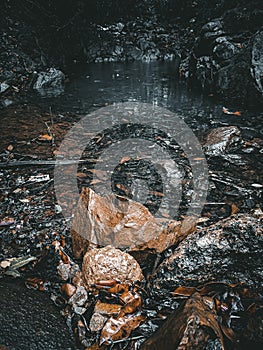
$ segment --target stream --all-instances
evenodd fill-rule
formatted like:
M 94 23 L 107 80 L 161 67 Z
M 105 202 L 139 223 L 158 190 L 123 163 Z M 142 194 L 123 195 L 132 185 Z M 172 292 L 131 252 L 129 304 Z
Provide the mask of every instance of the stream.
M 1 212 L 0 241 L 1 245 L 0 260 L 25 255 L 39 256 L 41 251 L 55 240 L 66 237 L 66 244 L 70 247 L 69 229 L 70 219 L 61 215 L 61 209 L 56 200 L 53 182 L 54 164 L 57 149 L 72 125 L 80 120 L 80 115 L 85 115 L 100 108 L 123 102 L 146 102 L 152 107 L 163 107 L 180 116 L 192 131 L 203 146 L 210 129 L 237 125 L 240 131 L 239 141 L 221 154 L 207 154 L 207 159 L 209 174 L 209 185 L 208 192 L 201 216 L 208 218 L 207 225 L 229 216 L 237 211 L 248 212 L 262 206 L 262 141 L 263 137 L 262 120 L 262 112 L 255 110 L 240 110 L 238 105 L 223 105 L 211 96 L 207 96 L 197 91 L 191 91 L 177 74 L 178 68 L 174 62 L 135 62 L 133 63 L 98 63 L 76 68 L 65 86 L 64 92 L 53 90 L 30 94 L 21 106 L 12 106 L 0 111 L 1 127 L 0 154 L 1 152 L 0 179 Z M 13 327 L 19 302 L 14 296 L 17 292 L 11 287 L 12 293 L 8 307 L 5 302 L 2 307 L 9 313 L 8 324 L 5 323 L 5 330 L 0 332 L 0 342 L 15 350 L 34 349 L 56 349 L 54 337 L 60 334 L 60 329 L 54 327 L 51 344 L 46 336 L 44 345 L 39 347 L 33 342 L 31 348 L 25 338 L 18 347 L 17 339 L 30 336 L 20 327 Z M 139 171 L 132 162 L 123 179 L 118 179 L 125 188 L 133 186 L 132 198 L 143 203 L 150 199 L 134 192 L 147 191 L 142 184 L 134 185 L 137 178 L 141 179 L 147 175 L 148 183 L 156 181 L 151 191 L 163 192 L 156 179 L 151 177 L 151 168 L 146 164 L 146 170 Z M 87 161 L 84 166 L 79 165 L 79 185 L 89 186 L 93 178 L 87 171 L 95 165 Z M 45 306 L 41 303 L 42 297 L 40 292 L 34 294 L 25 308 L 35 307 L 37 313 L 44 312 Z M 38 141 L 39 135 L 48 134 L 47 124 L 55 134 L 54 143 Z M 0 281 L 2 295 L 6 295 L 10 287 L 10 280 L 3 277 Z M 100 155 L 100 149 L 93 150 L 91 143 L 85 150 L 83 158 L 90 158 L 89 151 L 93 152 L 93 157 Z M 160 216 L 169 217 L 171 203 L 166 203 L 160 211 Z M 40 316 L 35 331 L 33 322 L 28 325 L 32 330 L 32 336 L 38 332 L 42 321 Z M 65 343 L 63 348 L 71 348 L 71 335 L 65 333 Z M 227 114 L 222 111 L 223 107 L 233 111 L 240 111 L 240 115 Z M 126 175 L 131 173 L 134 169 L 137 174 L 130 183 Z M 113 191 L 125 196 L 125 190 L 120 186 Z M 155 204 L 147 206 L 153 214 L 157 211 Z M 48 176 L 43 182 L 36 181 L 38 175 Z M 54 273 L 52 268 L 44 274 L 47 279 Z M 58 336 L 59 341 L 57 349 L 62 348 L 63 340 Z M 104 165 L 111 162 L 110 158 L 102 158 Z M 17 288 L 27 295 L 23 288 L 17 283 Z M 4 315 L 0 315 L 0 322 L 6 322 Z M 172 171 L 167 167 L 167 177 L 171 176 Z M 66 204 L 72 200 L 69 192 Z M 9 332 L 13 333 L 15 337 L 5 336 Z M 181 157 L 182 152 L 173 145 L 174 147 Z M 123 158 L 128 150 L 123 147 Z M 43 328 L 48 321 L 43 317 Z M 186 206 L 177 215 L 185 213 Z M 185 191 L 192 190 L 190 184 Z M 187 167 L 187 163 L 183 162 L 182 167 Z M 100 167 L 102 173 L 106 168 Z M 21 271 L 21 278 L 25 277 Z M 48 308 L 52 311 L 52 304 Z

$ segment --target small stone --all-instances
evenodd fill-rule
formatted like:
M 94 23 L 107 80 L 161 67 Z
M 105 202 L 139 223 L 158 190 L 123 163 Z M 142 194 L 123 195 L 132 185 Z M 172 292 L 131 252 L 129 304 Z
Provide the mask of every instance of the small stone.
M 219 156 L 228 151 L 236 144 L 240 144 L 241 142 L 240 131 L 237 126 L 228 126 L 226 127 L 221 127 L 211 130 L 206 139 L 206 141 L 204 145 L 205 153 L 209 155 Z
M 97 313 L 95 312 L 92 316 L 90 320 L 89 329 L 90 327 L 91 332 L 96 332 L 101 330 L 108 319 L 108 317 L 104 316 L 99 313 Z
M 91 289 L 93 285 L 101 281 L 114 280 L 118 281 L 122 283 L 131 283 L 143 279 L 143 275 L 140 267 L 136 260 L 129 254 L 117 249 L 110 246 L 107 246 L 103 248 L 94 248 L 86 253 L 83 260 L 83 264 L 82 268 L 83 278 L 85 285 L 88 289 Z

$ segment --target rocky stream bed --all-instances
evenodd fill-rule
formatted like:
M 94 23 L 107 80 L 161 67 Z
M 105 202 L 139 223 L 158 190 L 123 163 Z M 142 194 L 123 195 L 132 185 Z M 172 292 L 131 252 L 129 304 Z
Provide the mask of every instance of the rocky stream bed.
M 188 349 L 225 350 L 261 349 L 263 343 L 262 266 L 263 230 L 262 132 L 263 10 L 261 1 L 180 1 L 158 0 L 127 1 L 125 9 L 118 1 L 39 1 L 4 1 L 2 5 L 0 48 L 0 245 L 0 350 L 50 349 L 123 350 Z M 195 194 L 196 187 L 206 194 L 197 216 L 195 208 L 191 211 L 191 203 L 200 200 Z M 96 129 L 109 114 L 113 127 Z M 179 140 L 180 134 L 172 132 L 183 125 L 187 125 L 186 137 Z M 163 151 L 154 159 L 149 156 L 156 148 Z M 196 180 L 194 170 L 203 166 L 203 172 Z M 198 142 L 198 151 L 192 147 L 195 137 Z M 131 114 L 135 116 L 136 124 L 129 123 Z M 114 124 L 120 114 L 122 124 Z M 155 113 L 162 116 L 153 122 Z

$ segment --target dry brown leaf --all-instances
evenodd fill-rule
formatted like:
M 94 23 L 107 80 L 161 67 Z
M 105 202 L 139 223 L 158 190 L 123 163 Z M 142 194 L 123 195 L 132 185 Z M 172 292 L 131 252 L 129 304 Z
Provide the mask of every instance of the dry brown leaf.
M 127 315 L 119 317 L 116 318 L 112 317 L 107 321 L 103 328 L 101 332 L 100 343 L 100 345 L 108 345 L 115 341 L 128 338 L 131 332 L 135 329 L 145 320 L 145 316 L 144 316 L 140 314 L 138 315 Z
M 239 208 L 234 204 L 232 204 L 231 207 L 231 213 L 232 215 L 237 213 L 239 210 Z

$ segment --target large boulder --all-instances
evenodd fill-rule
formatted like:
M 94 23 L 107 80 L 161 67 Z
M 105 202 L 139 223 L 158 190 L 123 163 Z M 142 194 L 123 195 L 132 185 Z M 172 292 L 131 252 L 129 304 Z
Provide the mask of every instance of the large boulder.
M 177 286 L 182 285 L 195 286 L 205 282 L 214 281 L 222 281 L 228 283 L 232 283 L 243 282 L 253 288 L 262 289 L 263 275 L 262 255 L 263 243 L 263 217 L 253 217 L 247 214 L 239 214 L 216 223 L 205 229 L 203 228 L 194 233 L 190 234 L 178 247 L 171 256 L 160 265 L 153 276 L 153 286 L 155 291 L 162 289 L 172 290 Z

